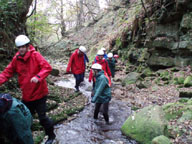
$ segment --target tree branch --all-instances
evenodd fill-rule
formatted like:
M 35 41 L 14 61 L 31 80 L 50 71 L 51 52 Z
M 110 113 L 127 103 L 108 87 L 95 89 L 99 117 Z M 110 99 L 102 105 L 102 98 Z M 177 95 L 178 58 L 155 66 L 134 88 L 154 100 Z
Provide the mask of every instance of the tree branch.
M 35 5 L 30 15 L 26 17 L 27 19 L 33 15 L 33 14 L 36 10 L 37 0 L 35 0 Z

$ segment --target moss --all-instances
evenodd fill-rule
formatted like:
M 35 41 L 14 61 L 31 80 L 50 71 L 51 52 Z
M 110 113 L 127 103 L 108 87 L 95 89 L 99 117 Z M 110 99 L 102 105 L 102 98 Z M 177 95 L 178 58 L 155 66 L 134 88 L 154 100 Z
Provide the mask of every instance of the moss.
M 184 81 L 184 87 L 188 87 L 192 86 L 192 76 L 187 76 L 187 77 Z
M 149 106 L 144 108 L 137 113 L 134 114 L 128 117 L 128 118 L 123 125 L 121 129 L 121 130 L 125 135 L 130 137 L 141 143 L 150 144 L 153 138 L 160 135 L 163 135 L 166 130 L 166 121 L 163 117 L 163 112 L 160 106 Z
M 167 136 L 162 135 L 157 137 L 156 137 L 152 140 L 152 144 L 171 144 L 171 143 L 169 139 L 170 138 L 165 137 Z
M 34 140 L 34 144 L 40 144 L 43 140 L 45 136 L 45 133 L 43 131 L 39 133 L 37 134 L 39 135 L 35 136 Z
M 191 108 L 192 108 L 192 106 L 186 103 L 182 103 L 178 102 L 176 103 L 169 103 L 163 106 L 163 109 L 165 113 L 165 118 L 168 120 L 179 118 L 182 116 L 183 112 Z

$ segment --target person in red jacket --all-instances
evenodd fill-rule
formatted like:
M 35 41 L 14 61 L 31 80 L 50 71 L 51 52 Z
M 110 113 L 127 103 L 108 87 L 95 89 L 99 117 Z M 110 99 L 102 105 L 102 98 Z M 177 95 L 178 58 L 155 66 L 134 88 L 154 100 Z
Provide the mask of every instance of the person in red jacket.
M 79 86 L 82 81 L 84 81 L 84 75 L 86 66 L 86 62 L 90 62 L 89 61 L 85 53 L 86 52 L 86 48 L 84 46 L 80 46 L 79 48 L 75 50 L 75 51 L 71 56 L 69 60 L 68 65 L 66 71 L 66 73 L 71 73 L 69 72 L 73 73 L 76 80 L 76 84 L 75 87 L 77 93 L 79 90 Z
M 24 35 L 20 35 L 15 38 L 15 43 L 19 50 L 18 51 L 9 64 L 5 69 L 0 75 L 0 86 L 4 83 L 16 73 L 17 73 L 18 77 L 19 86 L 20 86 L 22 93 L 22 100 L 24 104 L 28 107 L 32 114 L 36 111 L 38 115 L 40 122 L 40 124 L 44 127 L 46 135 L 48 135 L 48 139 L 45 144 L 51 144 L 55 138 L 55 135 L 53 131 L 54 130 L 53 126 L 53 122 L 46 115 L 46 99 L 48 94 L 48 90 L 46 81 L 45 79 L 49 74 L 52 70 L 52 68 L 49 63 L 45 60 L 41 54 L 36 51 L 34 47 L 30 44 L 30 41 L 28 37 Z
M 108 63 L 105 59 L 104 57 L 104 53 L 103 50 L 99 50 L 95 59 L 92 64 L 97 63 L 101 65 L 103 70 L 104 70 L 104 74 L 105 72 L 111 80 L 112 73 L 111 75 L 111 73 Z M 93 79 L 93 87 L 94 85 L 94 79 L 92 70 L 90 70 L 89 77 L 89 81 L 90 83 Z

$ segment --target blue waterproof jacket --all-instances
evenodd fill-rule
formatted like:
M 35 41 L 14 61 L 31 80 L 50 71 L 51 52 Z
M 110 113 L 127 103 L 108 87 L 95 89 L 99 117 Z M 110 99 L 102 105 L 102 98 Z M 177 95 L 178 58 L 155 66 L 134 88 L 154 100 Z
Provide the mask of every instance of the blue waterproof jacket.
M 97 103 L 108 103 L 111 99 L 111 87 L 110 89 L 108 80 L 104 74 L 104 71 L 103 70 L 101 71 L 96 75 L 96 79 L 95 86 L 93 92 L 94 90 L 94 96 L 92 97 L 92 101 L 90 102 Z
M 10 108 L 5 112 L 0 114 L 0 126 L 1 130 L 5 136 L 7 136 L 12 142 L 16 142 L 22 144 L 34 144 L 32 134 L 31 132 L 32 118 L 31 114 L 28 108 L 20 101 L 14 98 L 12 98 L 12 104 Z

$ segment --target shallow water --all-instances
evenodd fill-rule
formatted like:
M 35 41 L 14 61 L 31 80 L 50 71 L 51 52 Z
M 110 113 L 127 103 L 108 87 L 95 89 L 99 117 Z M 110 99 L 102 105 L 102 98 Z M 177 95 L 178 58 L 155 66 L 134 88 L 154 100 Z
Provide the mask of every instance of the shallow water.
M 102 114 L 100 113 L 98 121 L 95 122 L 93 118 L 94 104 L 90 103 L 90 99 L 91 95 L 90 88 L 91 84 L 89 83 L 87 79 L 85 79 L 80 88 L 80 90 L 85 96 L 89 97 L 89 104 L 85 107 L 83 111 L 78 114 L 77 115 L 76 119 L 72 120 L 71 122 L 67 123 L 60 124 L 55 126 L 56 140 L 55 144 L 56 143 L 61 144 L 135 144 L 137 143 L 133 140 L 129 140 L 127 137 L 123 136 L 120 130 L 121 127 L 124 122 L 131 113 L 131 109 L 128 105 L 127 103 L 112 99 L 110 103 L 109 108 L 110 125 L 106 125 L 104 120 Z M 73 77 L 69 77 L 68 79 L 56 82 L 56 85 L 62 86 L 68 88 L 74 88 L 75 82 L 75 81 Z

